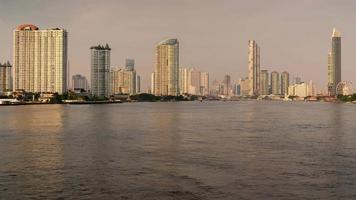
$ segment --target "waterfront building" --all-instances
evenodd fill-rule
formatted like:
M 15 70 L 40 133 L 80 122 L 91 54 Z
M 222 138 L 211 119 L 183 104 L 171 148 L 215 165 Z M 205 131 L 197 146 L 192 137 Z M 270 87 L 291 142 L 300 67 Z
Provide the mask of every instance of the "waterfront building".
M 209 73 L 207 72 L 201 72 L 200 83 L 201 81 L 200 86 L 200 94 L 204 96 L 208 96 L 209 92 Z
M 234 96 L 240 96 L 241 92 L 241 88 L 239 83 L 235 83 L 233 86 L 233 92 Z
M 189 89 L 187 88 L 189 88 L 188 84 L 188 80 L 189 76 L 188 77 L 189 69 L 187 68 L 179 68 L 179 84 L 180 94 L 187 94 Z
M 282 72 L 281 75 L 281 95 L 287 95 L 288 93 L 288 89 L 290 81 L 289 78 L 289 73 L 285 71 L 286 72 Z
M 72 78 L 72 89 L 75 90 L 81 90 L 88 91 L 88 85 L 87 78 L 85 76 L 78 74 L 77 75 L 73 75 Z
M 195 69 L 196 68 L 190 68 L 188 72 L 188 87 L 189 85 L 188 93 L 194 95 L 200 95 L 200 89 L 201 83 L 200 85 L 201 77 L 201 72 Z
M 260 85 L 260 48 L 256 42 L 255 40 L 249 40 L 248 49 L 248 69 L 249 87 L 250 91 L 249 94 L 250 96 L 259 95 Z
M 260 95 L 267 95 L 271 94 L 269 92 L 269 74 L 268 70 L 261 70 L 260 75 Z
M 330 96 L 332 96 L 336 95 L 336 86 L 340 83 L 342 79 L 341 78 L 341 33 L 334 28 L 333 30 L 332 37 L 332 46 L 331 51 L 328 55 L 328 92 Z
M 302 83 L 296 84 L 289 86 L 288 91 L 288 95 L 291 96 L 296 96 L 302 98 L 304 98 L 308 96 L 308 84 L 307 84 L 303 82 Z
M 163 96 L 168 95 L 177 96 L 179 93 L 179 44 L 178 39 L 168 39 L 159 43 L 156 47 L 156 63 L 154 81 L 154 94 L 158 96 Z
M 110 57 L 111 49 L 107 43 L 105 46 L 100 45 L 96 46 L 93 46 L 90 48 L 91 52 L 91 91 L 94 96 L 101 97 L 108 97 L 109 95 L 110 90 L 109 86 L 110 72 Z
M 5 92 L 8 91 L 12 91 L 12 67 L 9 61 L 8 62 L 1 64 L 0 62 L 0 94 Z
M 317 90 L 316 85 L 311 79 L 308 84 L 308 96 L 317 96 Z
M 136 78 L 136 93 L 139 94 L 141 93 L 141 76 L 137 75 Z
M 111 95 L 118 94 L 128 94 L 133 95 L 131 94 L 136 94 L 136 72 L 134 69 L 125 67 L 125 69 L 116 68 L 112 68 L 110 71 L 110 93 Z
M 210 93 L 211 96 L 219 96 L 220 94 L 220 82 L 218 80 L 214 79 L 212 82 Z
M 223 85 L 223 91 L 222 95 L 226 96 L 230 96 L 231 94 L 231 77 L 230 75 L 226 75 L 224 76 Z
M 240 94 L 241 96 L 245 96 L 249 95 L 250 90 L 249 83 L 250 83 L 248 78 L 247 77 L 245 78 L 240 78 L 239 80 L 240 90 Z
M 61 94 L 67 91 L 67 77 L 68 73 L 67 64 L 67 31 L 59 28 L 45 29 L 41 30 L 37 26 L 29 24 L 24 24 L 17 27 L 13 34 L 13 56 L 14 78 L 13 82 L 14 90 L 24 90 L 27 92 L 48 92 Z
M 155 81 L 154 83 L 155 79 L 155 73 L 153 72 L 151 73 L 150 82 L 151 82 L 150 87 L 150 94 L 155 94 L 154 90 L 155 88 L 155 84 L 154 86 Z
M 271 90 L 273 91 L 271 91 L 273 95 L 280 95 L 280 84 L 279 73 L 277 71 L 273 71 L 272 73 L 271 71 Z

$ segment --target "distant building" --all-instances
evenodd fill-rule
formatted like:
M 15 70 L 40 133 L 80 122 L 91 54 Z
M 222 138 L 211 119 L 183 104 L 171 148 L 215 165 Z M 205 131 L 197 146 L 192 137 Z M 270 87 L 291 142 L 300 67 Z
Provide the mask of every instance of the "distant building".
M 268 70 L 261 70 L 260 77 L 260 95 L 269 95 L 269 75 Z
M 210 91 L 210 95 L 213 96 L 219 96 L 220 94 L 220 82 L 218 80 L 214 79 L 212 82 Z
M 281 75 L 281 95 L 287 95 L 288 93 L 288 89 L 290 81 L 289 78 L 290 77 L 288 72 L 282 72 Z
M 248 78 L 240 78 L 239 80 L 240 90 L 240 94 L 241 96 L 245 96 L 249 95 L 250 90 L 249 83 L 250 83 Z
M 209 73 L 207 72 L 201 72 L 201 78 L 200 76 L 201 81 L 200 88 L 200 94 L 204 96 L 207 96 L 209 93 L 210 88 L 209 87 Z
M 304 98 L 308 96 L 308 84 L 304 83 L 299 83 L 301 84 L 296 84 L 289 86 L 288 91 L 288 95 L 291 96 L 296 96 L 302 98 Z
M 336 95 L 336 87 L 341 81 L 342 80 L 341 75 L 341 33 L 334 28 L 333 30 L 332 37 L 332 46 L 331 51 L 328 55 L 328 91 L 329 95 L 333 96 Z
M 308 84 L 308 96 L 317 96 L 317 90 L 316 85 L 311 79 Z
M 259 95 L 260 85 L 260 48 L 254 39 L 249 41 L 248 50 L 248 72 L 249 86 L 250 90 L 249 95 L 253 96 L 254 95 Z
M 232 95 L 231 94 L 231 77 L 230 75 L 226 75 L 224 76 L 223 85 L 223 95 L 228 96 Z
M 12 67 L 10 63 L 11 62 L 9 62 L 2 64 L 0 62 L 0 94 L 5 92 L 8 91 L 12 91 L 12 76 L 11 78 L 12 71 Z
M 134 70 L 116 68 L 112 68 L 110 71 L 110 93 L 111 95 L 118 94 L 128 94 L 133 95 L 131 94 L 136 94 L 136 71 Z
M 141 76 L 137 75 L 136 78 L 136 93 L 139 94 L 141 93 Z
M 75 90 L 81 90 L 88 91 L 88 83 L 86 77 L 82 75 L 78 74 L 77 75 L 73 75 L 72 78 L 72 89 Z
M 155 94 L 154 90 L 155 88 L 155 74 L 153 71 L 151 74 L 150 83 L 151 81 L 150 88 L 150 92 L 151 94 Z
M 48 92 L 61 94 L 67 91 L 67 77 L 68 73 L 67 64 L 67 30 L 57 28 L 40 30 L 38 27 L 30 24 L 25 24 L 17 27 L 13 34 L 14 38 L 13 56 L 14 64 L 14 78 L 13 82 L 14 90 L 24 90 L 27 92 Z
M 125 69 L 128 70 L 134 70 L 135 66 L 135 60 L 133 59 L 126 59 L 125 62 Z
M 280 84 L 279 73 L 275 71 L 274 71 L 272 72 L 271 73 L 271 86 L 272 94 L 275 95 L 280 95 Z
M 110 90 L 109 86 L 110 72 L 110 55 L 111 49 L 107 43 L 105 46 L 100 45 L 91 47 L 91 92 L 94 96 L 101 97 L 108 97 L 109 95 Z
M 164 96 L 168 95 L 177 96 L 179 93 L 179 43 L 177 39 L 168 39 L 159 43 L 156 47 L 156 63 L 154 81 L 154 94 L 158 96 Z

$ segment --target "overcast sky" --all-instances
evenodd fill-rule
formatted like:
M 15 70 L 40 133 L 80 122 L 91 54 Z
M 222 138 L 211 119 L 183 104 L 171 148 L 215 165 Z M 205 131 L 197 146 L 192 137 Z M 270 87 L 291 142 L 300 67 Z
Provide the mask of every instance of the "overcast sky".
M 301 76 L 303 81 L 314 80 L 320 88 L 325 86 L 327 79 L 327 55 L 331 47 L 331 35 L 333 27 L 337 27 L 342 33 L 342 79 L 352 81 L 356 87 L 356 1 L 351 0 L 211 0 L 59 0 L 0 0 L 0 63 L 12 59 L 12 32 L 19 24 L 32 23 L 43 29 L 57 27 L 66 29 L 69 34 L 69 56 L 71 74 L 81 73 L 89 78 L 90 60 L 89 46 L 108 43 L 112 47 L 111 66 L 124 66 L 125 58 L 135 58 L 137 71 L 142 77 L 143 89 L 147 89 L 149 82 L 149 77 L 154 68 L 155 46 L 158 42 L 167 38 L 178 38 L 180 42 L 180 67 L 194 67 L 210 73 L 211 80 L 216 78 L 222 81 L 224 74 L 230 74 L 234 80 L 247 76 L 247 44 L 249 39 L 255 39 L 261 47 L 261 69 L 284 71 L 289 71 L 292 76 Z

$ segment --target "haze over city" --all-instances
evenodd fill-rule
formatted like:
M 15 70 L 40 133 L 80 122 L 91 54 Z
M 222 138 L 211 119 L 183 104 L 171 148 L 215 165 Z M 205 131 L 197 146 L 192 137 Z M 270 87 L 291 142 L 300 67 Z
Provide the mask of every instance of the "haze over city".
M 13 31 L 19 24 L 28 23 L 34 24 L 42 28 L 58 27 L 68 30 L 70 71 L 71 75 L 78 73 L 83 74 L 89 77 L 90 65 L 90 46 L 108 43 L 112 49 L 111 65 L 124 67 L 125 58 L 134 58 L 136 62 L 136 71 L 142 78 L 142 90 L 148 89 L 150 73 L 154 70 L 155 60 L 155 45 L 162 40 L 169 38 L 178 38 L 180 42 L 180 67 L 195 67 L 210 73 L 210 80 L 216 79 L 221 80 L 225 74 L 231 74 L 233 81 L 247 76 L 247 53 L 248 39 L 256 40 L 261 48 L 261 69 L 284 71 L 290 72 L 291 76 L 299 76 L 305 81 L 312 80 L 317 83 L 320 90 L 327 86 L 327 55 L 330 50 L 331 44 L 330 40 L 333 26 L 342 32 L 342 79 L 356 83 L 356 68 L 354 64 L 354 50 L 356 46 L 356 29 L 354 25 L 356 2 L 351 0 L 347 1 L 320 0 L 310 1 L 291 1 L 273 0 L 269 1 L 203 0 L 192 1 L 184 0 L 177 1 L 155 0 L 145 1 L 141 0 L 121 1 L 112 0 L 96 1 L 89 0 L 67 1 L 48 1 L 44 0 L 24 1 L 14 0 L 10 1 L 0 0 L 0 6 L 0 43 L 2 47 L 0 51 L 0 61 L 12 60 L 12 37 Z

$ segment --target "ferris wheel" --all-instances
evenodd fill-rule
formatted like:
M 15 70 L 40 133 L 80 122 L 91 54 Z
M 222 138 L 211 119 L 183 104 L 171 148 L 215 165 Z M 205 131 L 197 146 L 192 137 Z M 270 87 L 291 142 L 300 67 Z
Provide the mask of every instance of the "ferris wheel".
M 348 81 L 345 81 L 341 82 L 337 85 L 336 90 L 337 95 L 352 95 L 353 93 L 353 86 L 352 82 Z

